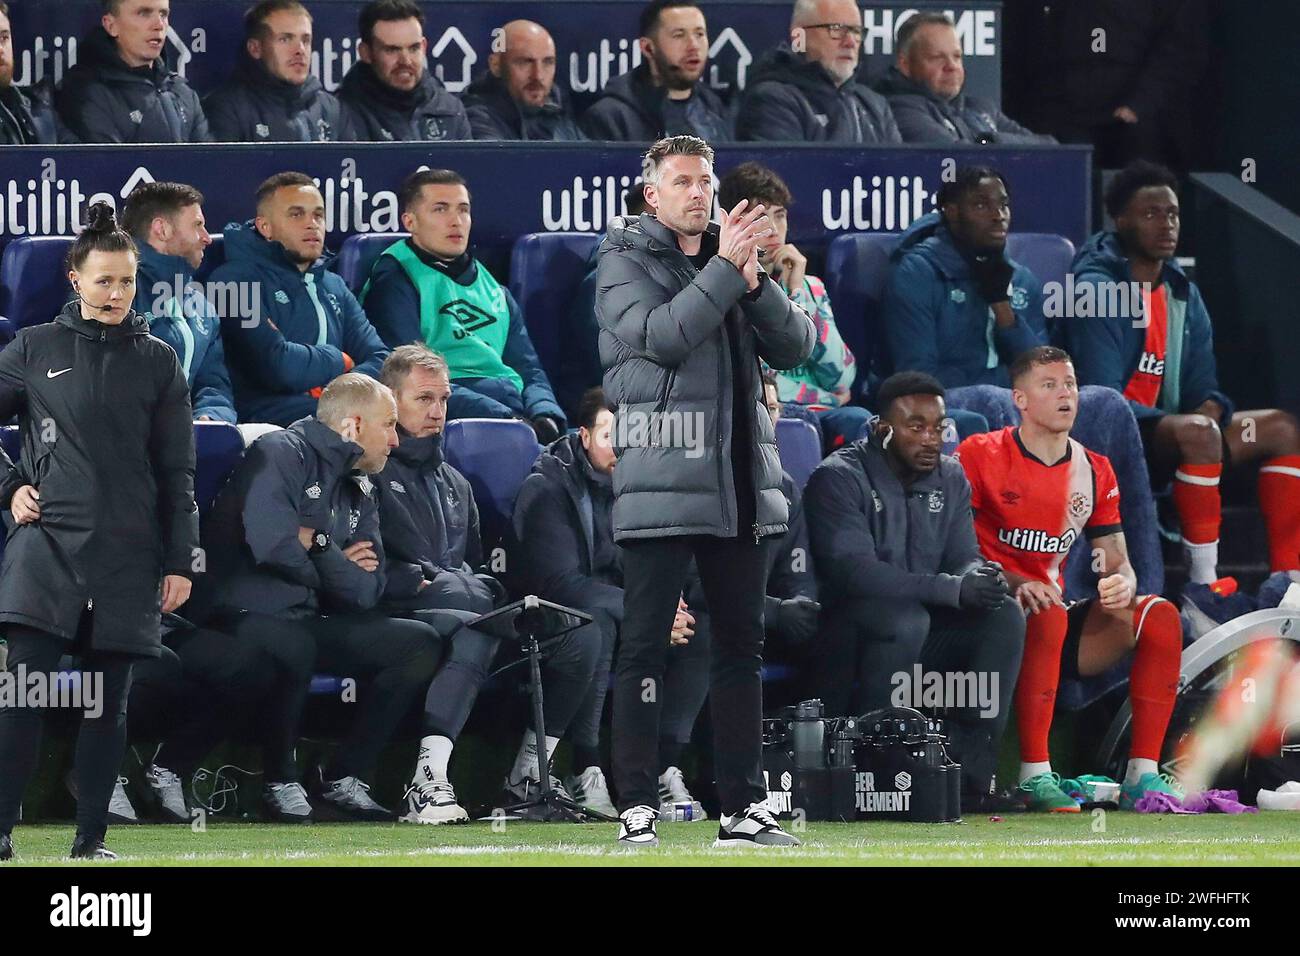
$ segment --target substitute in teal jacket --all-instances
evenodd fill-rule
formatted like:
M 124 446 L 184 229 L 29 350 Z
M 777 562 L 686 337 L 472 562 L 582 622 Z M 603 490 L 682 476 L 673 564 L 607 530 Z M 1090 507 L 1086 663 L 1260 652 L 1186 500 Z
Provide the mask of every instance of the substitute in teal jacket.
M 231 423 L 237 420 L 232 387 L 222 344 L 220 319 L 198 284 L 191 285 L 195 271 L 186 258 L 161 254 L 148 244 L 137 240 L 139 256 L 134 309 L 148 320 L 150 334 L 166 342 L 175 352 L 190 387 L 192 409 L 195 420 L 204 418 Z
M 567 422 L 526 329 L 521 310 L 511 294 L 468 251 L 448 261 L 429 254 L 410 239 L 398 239 L 380 255 L 360 296 L 384 343 L 391 348 L 414 342 L 422 342 L 447 359 L 453 386 L 447 409 L 448 420 L 471 417 L 532 419 L 552 418 L 558 430 L 550 438 L 561 435 Z
M 1166 288 L 1169 329 L 1182 325 L 1178 348 L 1171 339 L 1165 357 L 1165 372 L 1157 405 L 1151 406 L 1130 400 L 1129 404 L 1137 418 L 1193 413 L 1209 398 L 1223 407 L 1223 424 L 1230 422 L 1235 404 L 1219 389 L 1210 317 L 1197 286 L 1189 279 L 1174 259 L 1167 259 L 1162 266 L 1161 281 Z M 1059 319 L 1056 334 L 1072 357 L 1080 384 L 1102 385 L 1124 392 L 1140 361 L 1146 340 L 1146 328 L 1134 324 L 1134 316 L 1126 314 Z M 1075 305 L 1089 297 L 1095 304 L 1115 300 L 1104 292 L 1109 284 L 1132 282 L 1129 264 L 1116 233 L 1102 231 L 1090 237 L 1073 260 Z M 1091 311 L 1112 311 L 1107 307 Z
M 389 352 L 342 278 L 327 269 L 323 258 L 304 272 L 287 256 L 282 245 L 262 237 L 251 222 L 227 225 L 224 231 L 226 262 L 212 273 L 210 284 L 233 283 L 223 295 L 222 327 L 239 421 L 264 422 L 285 426 L 314 413 L 320 389 L 343 372 L 354 371 L 376 377 Z
M 1013 261 L 1009 303 L 1017 321 L 1008 329 L 997 328 L 990 305 L 981 297 L 969 261 L 936 211 L 917 220 L 905 231 L 891 257 L 891 268 L 881 307 L 883 332 L 893 371 L 914 370 L 934 375 L 946 388 L 982 384 L 1009 387 L 1008 365 L 1024 350 L 1047 343 L 1041 282 L 1026 267 Z

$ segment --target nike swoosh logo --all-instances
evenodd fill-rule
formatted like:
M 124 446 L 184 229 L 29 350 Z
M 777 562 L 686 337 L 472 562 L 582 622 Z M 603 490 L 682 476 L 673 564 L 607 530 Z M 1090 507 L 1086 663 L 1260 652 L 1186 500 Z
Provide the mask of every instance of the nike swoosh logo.
M 53 370 L 47 370 L 47 378 L 51 379 L 55 378 L 72 370 L 72 368 L 70 367 L 56 372 Z

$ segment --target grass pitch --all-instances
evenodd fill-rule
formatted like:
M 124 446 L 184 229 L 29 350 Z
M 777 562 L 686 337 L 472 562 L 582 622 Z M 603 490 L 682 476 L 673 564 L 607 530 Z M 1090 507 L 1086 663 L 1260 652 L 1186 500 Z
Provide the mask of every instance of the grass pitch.
M 1274 811 L 1240 816 L 1152 816 L 1113 812 L 1097 819 L 1091 815 L 1013 815 L 996 822 L 981 816 L 959 824 L 929 825 L 879 822 L 850 824 L 811 823 L 799 835 L 805 844 L 800 849 L 775 851 L 713 851 L 716 822 L 660 824 L 660 849 L 625 852 L 614 845 L 615 824 L 475 823 L 453 827 L 398 824 L 320 824 L 300 826 L 211 823 L 203 833 L 179 826 L 143 825 L 111 828 L 106 843 L 122 857 L 116 866 L 706 866 L 729 865 L 786 866 L 1031 866 L 1040 865 L 1119 866 L 1300 866 L 1300 827 L 1295 814 Z M 20 826 L 13 832 L 18 858 L 13 864 L 93 866 L 106 865 L 65 860 L 74 833 L 69 825 Z

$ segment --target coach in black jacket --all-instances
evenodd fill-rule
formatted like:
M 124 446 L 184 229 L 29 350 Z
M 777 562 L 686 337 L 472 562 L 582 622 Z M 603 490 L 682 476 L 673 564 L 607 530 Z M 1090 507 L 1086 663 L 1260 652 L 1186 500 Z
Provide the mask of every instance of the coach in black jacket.
M 13 85 L 14 59 L 7 4 L 0 2 L 0 33 L 5 37 L 0 43 L 0 145 L 18 145 L 56 142 L 55 125 L 48 94 L 48 82 L 42 82 L 36 89 L 22 90 Z
M 963 805 L 967 810 L 1006 809 L 988 802 L 999 742 L 1008 717 L 1024 644 L 1025 620 L 999 569 L 981 558 L 974 529 L 969 485 L 958 461 L 940 454 L 945 415 L 942 384 L 923 372 L 900 372 L 885 380 L 878 392 L 879 420 L 872 435 L 834 452 L 815 470 L 805 490 L 810 535 L 827 610 L 818 641 L 819 673 L 815 687 L 831 713 L 858 713 L 887 705 L 920 707 L 925 678 L 915 679 L 923 672 L 978 676 L 989 698 L 978 701 L 950 699 L 946 690 L 942 704 L 953 712 L 948 725 L 963 772 Z M 848 709 L 855 676 L 859 687 Z
M 326 92 L 318 79 L 310 74 L 300 84 L 271 74 L 262 62 L 245 56 L 229 81 L 206 97 L 204 104 L 213 137 L 218 142 L 296 142 L 335 141 L 350 138 L 343 134 L 340 103 L 332 94 Z
M 340 106 L 335 97 L 325 91 L 319 80 L 311 74 L 312 17 L 297 0 L 263 0 L 245 12 L 245 48 L 231 80 L 205 98 L 204 106 L 214 138 L 224 142 L 299 142 L 344 140 L 340 127 Z
M 68 257 L 75 298 L 50 323 L 25 328 L 0 353 L 0 419 L 19 416 L 23 439 L 22 459 L 16 464 L 0 451 L 0 498 L 9 531 L 0 578 L 0 619 L 9 646 L 8 669 L 50 675 L 64 653 L 77 653 L 86 671 L 86 714 L 80 728 L 76 762 L 79 796 L 73 857 L 112 858 L 102 847 L 108 805 L 125 745 L 127 696 L 134 659 L 159 656 L 161 613 L 175 611 L 188 597 L 197 553 L 198 531 L 193 489 L 195 455 L 188 385 L 175 355 L 166 344 L 148 335 L 148 323 L 131 309 L 137 260 L 133 239 L 118 228 L 109 205 L 96 202 Z M 10 833 L 39 753 L 42 707 L 0 707 L 0 861 L 11 855 Z
M 55 95 L 55 107 L 62 123 L 78 141 L 86 143 L 193 143 L 213 140 L 198 95 L 181 76 L 167 67 L 162 57 L 166 34 L 166 21 L 155 17 L 147 27 L 133 19 L 109 13 L 103 19 L 116 31 L 112 36 L 102 27 L 95 29 L 78 44 L 78 62 L 66 74 Z
M 203 530 L 208 566 L 200 604 L 211 626 L 260 641 L 278 661 L 283 687 L 268 718 L 264 795 L 272 816 L 293 820 L 311 816 L 298 782 L 292 747 L 314 667 L 341 677 L 368 679 L 350 732 L 319 779 L 321 799 L 342 813 L 365 819 L 388 818 L 389 814 L 369 797 L 364 779 L 412 699 L 424 689 L 437 667 L 440 640 L 429 624 L 391 618 L 376 610 L 384 589 L 384 554 L 371 475 L 381 471 L 396 440 L 396 416 L 389 390 L 367 376 L 349 372 L 330 383 L 321 395 L 316 416 L 262 436 L 251 447 L 218 497 Z
M 468 480 L 443 459 L 442 434 L 451 387 L 446 360 L 420 343 L 397 347 L 387 358 L 379 376 L 396 397 L 400 443 L 378 479 L 381 522 L 386 542 L 387 599 L 390 606 L 433 625 L 449 645 L 447 660 L 427 689 L 420 757 L 408 795 L 407 822 L 446 823 L 467 820 L 448 778 L 448 763 L 455 743 L 469 715 L 498 646 L 498 639 L 467 624 L 506 599 L 505 588 L 490 575 L 476 571 L 482 558 L 478 513 Z M 562 733 L 575 711 L 595 664 L 598 643 L 595 635 L 571 634 L 552 645 L 547 654 L 548 691 L 544 696 L 548 737 Z M 530 736 L 521 749 L 525 763 L 532 756 L 532 780 L 538 777 L 535 740 Z

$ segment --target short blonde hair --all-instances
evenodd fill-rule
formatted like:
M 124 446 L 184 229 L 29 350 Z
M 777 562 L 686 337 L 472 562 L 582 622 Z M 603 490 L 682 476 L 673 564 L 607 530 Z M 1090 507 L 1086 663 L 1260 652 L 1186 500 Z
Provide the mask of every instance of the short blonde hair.
M 366 375 L 353 372 L 341 375 L 331 381 L 324 389 L 318 402 L 316 418 L 324 424 L 332 428 L 337 428 L 343 420 L 361 413 L 382 399 L 394 401 L 391 390 L 384 384 Z
M 666 157 L 674 155 L 701 156 L 712 166 L 714 162 L 714 150 L 702 139 L 695 136 L 683 134 L 660 139 L 652 145 L 643 158 L 642 169 L 642 178 L 646 184 L 658 186 L 661 166 Z

